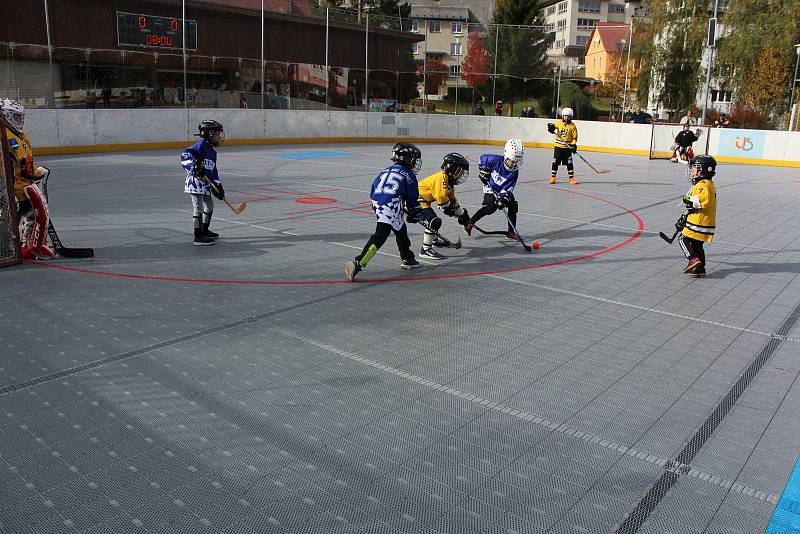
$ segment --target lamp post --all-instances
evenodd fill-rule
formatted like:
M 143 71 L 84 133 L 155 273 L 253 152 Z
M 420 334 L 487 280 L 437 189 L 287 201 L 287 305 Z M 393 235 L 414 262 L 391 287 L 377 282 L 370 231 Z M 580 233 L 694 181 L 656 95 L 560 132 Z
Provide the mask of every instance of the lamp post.
M 789 131 L 794 131 L 795 115 L 795 108 L 796 104 L 794 101 L 794 97 L 796 90 L 795 88 L 798 80 L 798 69 L 800 66 L 800 44 L 795 45 L 795 49 L 797 57 L 794 75 L 791 86 L 790 107 L 789 109 L 790 113 L 790 120 Z
M 624 122 L 625 107 L 627 98 L 627 91 L 630 66 L 630 58 L 632 46 L 632 37 L 633 17 L 629 26 L 629 38 L 627 42 L 623 39 L 622 41 L 623 48 L 627 43 L 627 52 L 626 69 L 624 87 L 622 104 L 622 108 L 620 120 L 621 123 Z
M 553 111 L 555 114 L 556 104 L 556 76 L 559 70 L 558 67 L 554 67 L 553 70 L 553 100 L 552 98 L 553 106 Z M 558 117 L 554 117 L 552 118 L 556 118 Z
M 713 17 L 709 20 L 708 41 L 707 46 L 709 50 L 709 54 L 703 98 L 702 116 L 700 122 L 701 127 L 705 123 L 709 93 L 711 74 L 713 66 L 717 26 L 717 17 L 719 2 L 719 0 L 715 0 Z

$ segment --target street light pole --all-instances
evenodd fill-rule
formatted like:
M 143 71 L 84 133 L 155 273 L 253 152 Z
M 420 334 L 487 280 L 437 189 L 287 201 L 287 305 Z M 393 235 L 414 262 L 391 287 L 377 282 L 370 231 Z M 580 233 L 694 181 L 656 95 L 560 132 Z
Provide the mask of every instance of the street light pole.
M 800 44 L 796 44 L 795 47 L 797 57 L 795 69 L 791 87 L 790 106 L 789 110 L 790 112 L 790 118 L 789 131 L 793 131 L 795 122 L 795 106 L 794 97 L 796 90 L 796 84 L 798 80 L 798 69 L 800 66 Z
M 719 0 L 715 0 L 714 10 L 712 19 L 713 21 L 713 35 L 711 29 L 711 22 L 709 22 L 709 28 L 708 43 L 709 53 L 708 62 L 705 85 L 703 97 L 703 105 L 700 123 L 701 126 L 705 124 L 709 92 L 710 81 L 714 55 L 717 29 L 717 17 Z
M 624 118 L 625 108 L 627 97 L 627 91 L 629 74 L 629 70 L 630 58 L 632 46 L 632 36 L 633 18 L 631 18 L 631 22 L 629 28 L 629 39 L 627 44 L 628 48 L 627 54 L 626 69 L 624 86 L 622 106 L 622 110 L 621 115 L 620 122 L 624 122 Z M 623 42 L 624 45 L 624 39 Z

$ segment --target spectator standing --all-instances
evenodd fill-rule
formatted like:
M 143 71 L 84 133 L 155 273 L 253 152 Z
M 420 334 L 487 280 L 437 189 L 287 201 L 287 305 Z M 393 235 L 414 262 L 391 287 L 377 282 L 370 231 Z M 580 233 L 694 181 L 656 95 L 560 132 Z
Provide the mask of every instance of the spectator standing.
M 697 125 L 697 119 L 698 118 L 694 117 L 692 110 L 688 110 L 686 115 L 680 119 L 680 124 L 687 124 L 687 122 L 690 126 L 694 126 Z
M 648 124 L 648 119 L 647 115 L 643 112 L 640 107 L 637 107 L 632 115 L 631 113 L 630 123 L 639 124 Z
M 714 124 L 716 128 L 727 128 L 731 127 L 731 122 L 729 118 L 725 112 L 721 112 L 718 118 Z

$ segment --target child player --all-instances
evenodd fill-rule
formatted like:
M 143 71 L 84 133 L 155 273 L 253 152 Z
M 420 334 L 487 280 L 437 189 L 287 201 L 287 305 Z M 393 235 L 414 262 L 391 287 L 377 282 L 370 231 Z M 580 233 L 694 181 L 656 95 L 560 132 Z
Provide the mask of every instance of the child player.
M 426 221 L 430 228 L 436 233 L 441 228 L 442 222 L 431 206 L 434 201 L 443 210 L 444 214 L 451 217 L 457 217 L 459 224 L 466 226 L 469 222 L 469 215 L 466 209 L 461 207 L 454 190 L 455 186 L 461 184 L 468 178 L 469 170 L 469 163 L 463 155 L 456 153 L 449 153 L 444 156 L 440 171 L 426 178 L 419 182 L 419 197 L 422 210 L 420 219 Z M 426 229 L 423 236 L 423 242 L 420 257 L 436 260 L 440 260 L 446 258 L 432 247 L 444 245 L 438 238 L 434 241 L 434 234 Z
M 498 209 L 507 208 L 507 214 L 510 221 L 508 225 L 506 237 L 510 240 L 518 240 L 512 225 L 516 226 L 516 218 L 518 210 L 518 203 L 515 199 L 513 193 L 519 174 L 519 168 L 523 162 L 524 152 L 523 142 L 519 139 L 510 139 L 505 143 L 503 155 L 489 154 L 481 155 L 479 162 L 479 178 L 483 184 L 484 197 L 481 208 L 474 214 L 464 229 L 467 235 L 471 235 L 473 225 L 483 217 L 492 214 Z
M 685 225 L 682 231 L 680 245 L 689 262 L 683 271 L 693 277 L 706 277 L 704 243 L 711 243 L 715 234 L 716 212 L 716 190 L 712 178 L 714 176 L 717 163 L 713 157 L 706 155 L 701 155 L 696 157 L 691 161 L 687 170 L 687 175 L 693 185 L 689 192 L 682 197 L 688 213 Z
M 198 125 L 200 139 L 181 153 L 181 164 L 186 171 L 185 192 L 191 195 L 193 210 L 194 246 L 203 246 L 214 245 L 218 234 L 209 230 L 210 221 L 213 213 L 214 206 L 212 194 L 220 200 L 224 199 L 224 189 L 221 182 L 216 164 L 217 154 L 214 148 L 224 143 L 224 133 L 223 126 L 215 120 L 204 120 Z M 209 184 L 213 184 L 213 189 Z
M 411 243 L 408 237 L 406 222 L 402 213 L 407 212 L 407 219 L 409 223 L 419 222 L 420 213 L 418 184 L 416 174 L 421 166 L 421 152 L 414 144 L 404 142 L 400 142 L 394 145 L 392 152 L 392 160 L 394 164 L 382 170 L 374 180 L 371 187 L 370 197 L 377 221 L 375 232 L 368 240 L 361 253 L 345 265 L 345 274 L 350 281 L 365 267 L 393 231 L 402 260 L 401 267 L 405 269 L 417 268 L 419 264 L 410 248 Z
M 548 132 L 556 135 L 554 143 L 554 158 L 552 164 L 551 171 L 550 184 L 555 184 L 557 180 L 557 172 L 560 163 L 566 165 L 569 179 L 569 185 L 576 185 L 578 183 L 574 176 L 574 168 L 572 156 L 577 150 L 577 144 L 578 134 L 576 125 L 572 122 L 573 112 L 572 108 L 567 107 L 562 110 L 562 120 L 558 120 L 554 123 L 547 123 Z

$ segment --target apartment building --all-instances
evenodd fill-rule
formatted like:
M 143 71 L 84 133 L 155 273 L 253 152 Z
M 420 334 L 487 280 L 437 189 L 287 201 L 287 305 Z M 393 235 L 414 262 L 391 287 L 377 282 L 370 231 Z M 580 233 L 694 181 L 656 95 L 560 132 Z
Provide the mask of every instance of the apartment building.
M 413 50 L 414 58 L 422 64 L 424 59 L 438 59 L 448 66 L 449 76 L 446 82 L 436 94 L 428 95 L 431 100 L 447 94 L 448 87 L 454 86 L 459 82 L 461 67 L 466 55 L 470 21 L 473 20 L 469 8 L 456 6 L 439 6 L 433 5 L 411 5 L 411 12 L 412 26 L 411 31 L 422 35 L 426 39 L 421 42 L 414 43 Z
M 598 23 L 611 23 L 628 24 L 634 16 L 639 14 L 641 0 L 547 0 L 542 3 L 540 14 L 542 19 L 555 33 L 555 38 L 547 54 L 552 63 L 560 65 L 564 75 L 583 76 L 584 59 L 587 46 Z

